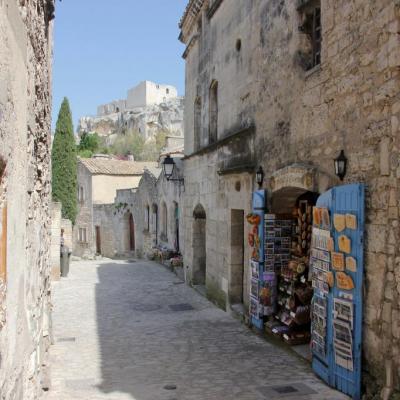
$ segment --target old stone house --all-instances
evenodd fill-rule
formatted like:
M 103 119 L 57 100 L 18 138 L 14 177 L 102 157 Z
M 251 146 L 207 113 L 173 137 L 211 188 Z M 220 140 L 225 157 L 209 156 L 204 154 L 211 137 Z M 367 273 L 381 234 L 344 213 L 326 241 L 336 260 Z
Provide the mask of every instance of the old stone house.
M 39 398 L 43 387 L 48 387 L 46 380 L 47 351 L 50 343 L 50 227 L 50 151 L 52 28 L 54 0 L 38 0 L 33 2 L 2 0 L 0 4 L 0 199 L 0 397 L 5 400 L 14 399 L 30 400 Z
M 333 187 L 356 182 L 366 184 L 364 313 L 363 322 L 363 373 L 368 383 L 377 382 L 384 397 L 400 386 L 400 275 L 399 232 L 400 172 L 399 161 L 399 119 L 400 115 L 399 80 L 400 51 L 399 40 L 400 4 L 389 0 L 332 1 L 327 0 L 271 1 L 190 0 L 180 23 L 181 31 L 180 39 L 187 46 L 183 56 L 186 61 L 184 195 L 185 245 L 184 262 L 189 268 L 188 278 L 191 283 L 206 283 L 208 296 L 225 308 L 234 303 L 249 302 L 249 249 L 244 241 L 250 230 L 243 217 L 251 210 L 253 192 L 257 189 L 254 172 L 262 165 L 265 176 L 262 188 L 266 189 L 269 212 L 290 213 L 301 195 L 321 194 Z M 336 176 L 333 161 L 342 150 L 349 160 L 343 182 Z
M 184 192 L 184 188 L 181 181 L 167 181 L 161 169 L 157 171 L 148 171 L 144 174 L 134 197 L 134 214 L 137 222 L 136 227 L 138 242 L 136 253 L 139 257 L 145 257 L 155 248 L 165 249 L 178 253 L 183 253 L 184 249 L 183 238 L 183 220 L 181 217 L 181 210 Z M 177 152 L 172 155 L 176 165 L 176 176 L 182 176 L 182 170 L 181 155 Z M 160 163 L 162 166 L 163 156 L 161 154 Z
M 102 254 L 101 248 L 110 244 L 110 239 L 102 230 L 101 224 L 102 218 L 102 210 L 107 210 L 113 205 L 118 190 L 127 189 L 132 189 L 137 187 L 145 169 L 155 167 L 158 163 L 150 162 L 145 162 L 125 161 L 103 158 L 93 158 L 89 159 L 80 159 L 78 165 L 78 213 L 74 229 L 73 238 L 73 249 L 74 255 L 81 257 L 90 257 L 97 253 Z M 107 251 L 107 255 L 130 251 L 132 249 L 128 245 L 117 248 L 113 247 Z M 131 229 L 133 229 L 133 224 L 132 217 L 127 215 L 127 224 L 131 224 Z
M 114 202 L 110 204 L 94 204 L 93 209 L 93 217 L 94 225 L 100 234 L 101 238 L 101 244 L 95 251 L 105 257 L 116 257 L 126 255 L 134 255 L 140 258 L 151 257 L 156 249 L 162 250 L 173 253 L 183 252 L 183 221 L 180 217 L 180 209 L 183 192 L 182 183 L 177 181 L 167 181 L 164 176 L 160 167 L 152 166 L 144 169 L 143 173 L 137 186 L 125 189 L 117 190 Z M 177 164 L 176 174 L 181 174 L 181 155 L 175 154 L 175 160 Z

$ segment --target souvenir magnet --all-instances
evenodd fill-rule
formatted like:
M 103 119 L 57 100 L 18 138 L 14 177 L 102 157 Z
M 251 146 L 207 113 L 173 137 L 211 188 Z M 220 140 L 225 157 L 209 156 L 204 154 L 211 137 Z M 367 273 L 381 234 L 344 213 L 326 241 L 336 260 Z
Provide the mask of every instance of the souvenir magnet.
M 344 271 L 345 269 L 344 255 L 343 253 L 333 252 L 331 253 L 332 257 L 332 266 L 335 270 L 340 271 Z
M 357 262 L 355 258 L 353 257 L 346 257 L 346 269 L 351 272 L 356 272 L 357 270 Z
M 322 223 L 323 227 L 329 229 L 330 227 L 330 221 L 329 210 L 326 208 L 322 208 L 321 211 L 321 215 Z
M 327 272 L 326 275 L 326 280 L 330 288 L 332 288 L 334 285 L 334 276 L 333 272 Z
M 320 226 L 321 224 L 321 213 L 320 208 L 316 207 L 313 207 L 313 224 L 317 226 Z
M 338 244 L 340 252 L 341 251 L 348 254 L 351 253 L 351 239 L 349 238 L 345 235 L 340 235 L 338 239 Z
M 343 272 L 337 272 L 336 275 L 336 283 L 338 288 L 341 289 L 346 290 L 350 290 L 354 289 L 354 283 L 351 277 L 345 273 Z
M 346 222 L 345 215 L 339 214 L 334 214 L 334 226 L 337 232 L 342 232 L 346 227 Z
M 333 250 L 334 252 L 334 240 L 333 238 L 329 238 L 328 241 L 327 246 L 327 250 L 332 252 Z
M 357 228 L 357 219 L 356 215 L 350 214 L 346 214 L 346 227 L 349 229 L 356 230 Z

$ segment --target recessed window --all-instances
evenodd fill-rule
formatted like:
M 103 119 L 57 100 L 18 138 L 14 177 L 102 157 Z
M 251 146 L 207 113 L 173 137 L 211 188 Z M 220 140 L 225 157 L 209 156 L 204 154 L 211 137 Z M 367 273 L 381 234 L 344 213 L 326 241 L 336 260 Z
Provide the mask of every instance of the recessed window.
M 82 243 L 87 243 L 87 229 L 85 228 L 79 228 L 78 235 L 78 241 Z
M 83 186 L 79 186 L 78 193 L 78 201 L 81 203 L 85 202 L 84 201 L 84 190 Z
M 300 10 L 302 14 L 302 23 L 299 27 L 300 31 L 305 34 L 308 39 L 308 48 L 301 52 L 302 54 L 302 63 L 307 71 L 321 64 L 321 52 L 322 36 L 321 13 L 321 8 L 320 1 L 313 1 L 311 2 L 305 3 L 304 7 Z
M 211 85 L 209 91 L 209 144 L 215 143 L 217 141 L 218 133 L 218 83 L 215 79 Z
M 202 108 L 201 101 L 201 97 L 197 96 L 195 100 L 194 109 L 194 149 L 195 151 L 199 149 L 200 148 L 201 140 L 201 106 Z
M 166 90 L 166 94 L 170 94 L 168 93 L 170 92 L 168 88 Z
M 236 51 L 240 52 L 242 45 L 241 39 L 237 39 L 235 47 L 236 49 Z

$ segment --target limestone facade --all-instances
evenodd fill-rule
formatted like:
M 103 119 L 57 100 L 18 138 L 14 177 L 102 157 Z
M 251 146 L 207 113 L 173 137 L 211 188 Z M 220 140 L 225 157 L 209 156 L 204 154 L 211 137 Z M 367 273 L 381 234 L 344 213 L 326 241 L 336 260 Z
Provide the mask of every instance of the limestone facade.
M 267 191 L 271 207 L 281 202 L 289 206 L 292 197 L 310 190 L 321 193 L 333 186 L 354 182 L 364 182 L 368 189 L 366 208 L 364 343 L 365 376 L 373 377 L 380 387 L 400 389 L 400 288 L 399 211 L 400 200 L 399 127 L 400 110 L 399 83 L 400 48 L 399 43 L 400 4 L 389 0 L 338 0 L 305 1 L 255 0 L 220 1 L 190 0 L 181 22 L 181 39 L 187 46 L 184 55 L 186 63 L 185 126 L 185 190 L 183 211 L 185 223 L 185 265 L 189 266 L 188 278 L 193 282 L 199 268 L 204 268 L 196 257 L 198 234 L 206 241 L 206 284 L 209 295 L 224 307 L 237 299 L 233 259 L 236 251 L 232 241 L 232 234 L 238 228 L 232 221 L 239 210 L 250 211 L 251 193 L 257 188 L 254 172 L 261 164 L 265 172 L 264 187 Z M 305 32 L 307 12 L 319 3 L 321 11 L 322 39 L 320 61 L 312 68 L 310 62 L 310 40 Z M 334 174 L 333 160 L 343 148 L 349 160 L 347 173 L 342 183 Z M 248 298 L 247 266 L 244 262 L 244 299 Z M 199 219 L 205 219 L 205 239 L 199 224 Z M 244 260 L 250 259 L 245 249 Z
M 78 165 L 78 213 L 75 225 L 73 231 L 73 254 L 80 257 L 90 257 L 99 252 L 97 244 L 99 240 L 103 245 L 106 241 L 101 239 L 101 232 L 98 236 L 99 231 L 98 224 L 94 219 L 94 206 L 98 210 L 107 209 L 106 205 L 112 205 L 116 196 L 118 190 L 133 188 L 137 187 L 146 167 L 154 168 L 158 163 L 150 162 L 144 162 L 124 161 L 108 159 L 80 159 Z M 101 218 L 101 213 L 96 213 L 96 218 Z
M 54 16 L 54 2 L 50 0 L 38 0 L 34 2 L 0 0 L 0 208 L 0 393 L 3 400 L 19 399 L 30 400 L 39 398 L 43 387 L 47 385 L 45 375 L 47 360 L 46 354 L 50 343 L 50 234 L 51 230 L 50 211 L 50 167 L 51 66 L 52 52 L 52 20 Z
M 100 232 L 101 241 L 99 253 L 103 256 L 112 258 L 129 255 L 134 255 L 140 258 L 149 257 L 157 249 L 177 253 L 183 253 L 184 249 L 183 233 L 184 233 L 181 211 L 184 188 L 183 183 L 178 181 L 167 181 L 159 167 L 151 169 L 145 169 L 138 186 L 130 189 L 117 190 L 117 194 L 112 204 L 93 204 L 93 226 Z M 182 175 L 182 163 L 179 157 L 175 157 L 176 167 L 175 178 Z

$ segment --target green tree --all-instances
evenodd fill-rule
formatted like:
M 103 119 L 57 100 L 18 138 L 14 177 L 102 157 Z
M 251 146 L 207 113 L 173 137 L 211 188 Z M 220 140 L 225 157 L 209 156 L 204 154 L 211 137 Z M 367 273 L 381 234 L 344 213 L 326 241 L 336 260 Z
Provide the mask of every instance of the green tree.
M 136 160 L 141 160 L 142 158 L 143 149 L 145 145 L 145 141 L 142 135 L 137 132 L 129 133 L 123 135 L 119 135 L 115 140 L 111 148 L 111 153 L 118 155 L 127 155 L 130 151 Z
M 59 112 L 52 150 L 52 192 L 54 200 L 62 203 L 62 217 L 70 219 L 74 224 L 77 214 L 77 154 L 71 113 L 68 99 L 64 98 Z
M 80 142 L 78 146 L 78 155 L 82 157 L 87 158 L 87 155 L 90 154 L 89 157 L 91 157 L 93 153 L 97 153 L 100 148 L 101 142 L 100 138 L 97 133 L 90 134 L 88 133 L 83 133 L 81 137 Z

